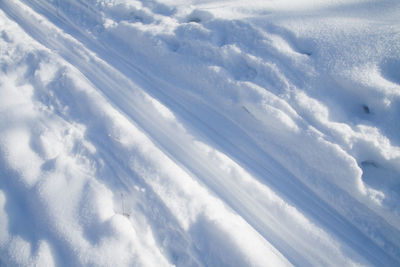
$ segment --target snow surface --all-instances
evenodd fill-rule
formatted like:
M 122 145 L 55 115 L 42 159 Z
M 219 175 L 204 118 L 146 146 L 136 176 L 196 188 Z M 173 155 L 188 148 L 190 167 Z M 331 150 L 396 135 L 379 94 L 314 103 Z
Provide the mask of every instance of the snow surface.
M 369 266 L 400 266 L 400 2 L 396 0 L 280 0 L 143 0 L 0 0 L 0 266 Z

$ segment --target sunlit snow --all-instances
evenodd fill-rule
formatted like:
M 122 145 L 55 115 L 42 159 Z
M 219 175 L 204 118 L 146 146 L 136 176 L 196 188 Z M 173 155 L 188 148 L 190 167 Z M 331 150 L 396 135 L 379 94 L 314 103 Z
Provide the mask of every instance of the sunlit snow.
M 396 0 L 281 0 L 177 0 L 0 0 L 0 266 L 359 266 L 400 266 L 400 2 Z

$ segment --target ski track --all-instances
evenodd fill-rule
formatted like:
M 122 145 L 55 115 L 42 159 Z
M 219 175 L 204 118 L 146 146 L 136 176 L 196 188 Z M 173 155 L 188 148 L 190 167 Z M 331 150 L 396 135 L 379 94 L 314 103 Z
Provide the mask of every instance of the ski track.
M 337 185 L 330 184 L 331 190 L 341 196 L 358 214 L 370 229 L 367 233 L 343 214 L 310 188 L 271 156 L 261 142 L 244 129 L 221 108 L 214 107 L 196 94 L 154 75 L 150 72 L 118 52 L 119 43 L 101 43 L 75 25 L 72 20 L 56 13 L 53 6 L 44 1 L 27 1 L 23 4 L 7 0 L 0 3 L 1 10 L 35 40 L 60 56 L 82 73 L 110 104 L 146 135 L 157 147 L 175 163 L 241 217 L 280 253 L 292 264 L 301 266 L 318 265 L 332 265 L 330 248 L 325 252 L 306 241 L 307 233 L 293 230 L 294 225 L 287 221 L 281 221 L 286 211 L 272 211 L 267 196 L 271 189 L 281 202 L 293 207 L 311 221 L 311 229 L 318 229 L 341 245 L 345 256 L 359 260 L 363 259 L 375 266 L 397 266 L 400 262 L 398 229 L 388 223 L 380 214 L 351 196 Z M 106 183 L 120 183 L 128 195 L 134 195 L 135 185 L 139 184 L 147 192 L 135 202 L 150 204 L 153 208 L 143 205 L 141 211 L 153 230 L 158 240 L 174 240 L 164 246 L 174 264 L 193 265 L 208 265 L 204 258 L 196 252 L 196 239 L 181 224 L 148 179 L 142 177 L 132 169 L 130 159 L 123 157 L 131 152 L 116 139 L 104 133 L 99 133 L 88 124 L 87 137 L 97 148 L 101 157 L 112 169 L 113 176 L 120 179 L 114 182 L 102 181 Z M 216 154 L 226 156 L 232 169 L 245 171 L 250 180 L 231 178 L 232 173 L 223 169 L 218 161 L 209 156 Z M 174 113 L 173 119 L 165 119 L 148 99 L 155 98 Z M 73 1 L 85 14 L 95 20 L 99 15 L 87 5 L 79 1 Z M 288 73 L 287 81 L 298 87 L 301 82 L 290 76 L 290 63 L 283 63 L 278 67 Z M 371 238 L 370 233 L 379 236 L 384 245 L 379 244 Z M 271 60 L 279 60 L 278 54 Z M 302 121 L 306 125 L 312 122 Z

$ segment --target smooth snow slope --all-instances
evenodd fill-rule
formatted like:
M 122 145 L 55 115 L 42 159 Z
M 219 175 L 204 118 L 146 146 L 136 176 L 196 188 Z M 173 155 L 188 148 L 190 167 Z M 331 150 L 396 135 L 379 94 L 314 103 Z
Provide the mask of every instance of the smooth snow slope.
M 400 2 L 375 0 L 319 0 L 311 1 L 177 0 L 0 0 L 0 266 L 355 266 L 400 266 Z

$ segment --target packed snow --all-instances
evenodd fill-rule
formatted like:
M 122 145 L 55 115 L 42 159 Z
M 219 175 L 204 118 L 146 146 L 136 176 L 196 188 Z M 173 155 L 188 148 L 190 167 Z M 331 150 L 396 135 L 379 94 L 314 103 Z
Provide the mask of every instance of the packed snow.
M 400 266 L 400 2 L 396 0 L 213 0 L 0 0 L 0 266 Z

